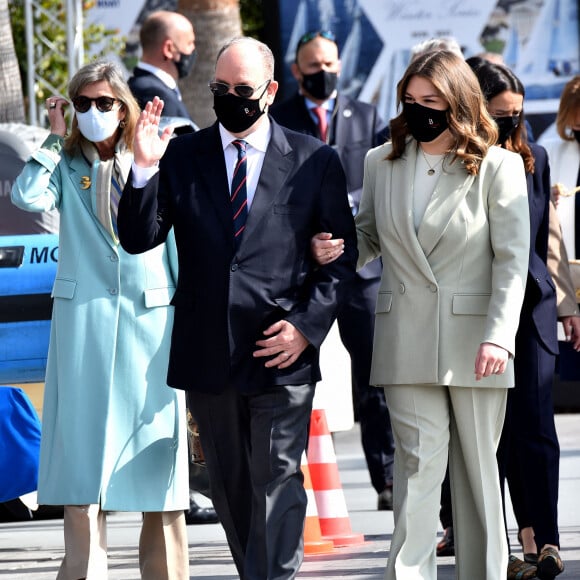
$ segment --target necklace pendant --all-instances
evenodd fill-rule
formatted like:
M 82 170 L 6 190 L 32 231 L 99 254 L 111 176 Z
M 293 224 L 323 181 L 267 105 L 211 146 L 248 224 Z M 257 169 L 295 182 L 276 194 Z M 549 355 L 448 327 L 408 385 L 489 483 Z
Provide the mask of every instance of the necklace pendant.
M 427 172 L 428 175 L 430 176 L 434 175 L 435 171 L 433 168 L 430 168 Z

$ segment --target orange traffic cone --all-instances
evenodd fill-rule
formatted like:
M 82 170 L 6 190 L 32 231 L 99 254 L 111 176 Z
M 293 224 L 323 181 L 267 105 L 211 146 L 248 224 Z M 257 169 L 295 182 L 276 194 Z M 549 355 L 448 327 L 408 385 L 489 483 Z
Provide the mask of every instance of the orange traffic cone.
M 320 524 L 310 474 L 306 457 L 306 453 L 303 453 L 301 464 L 301 469 L 304 476 L 304 486 L 307 496 L 307 509 L 304 530 L 304 554 L 319 554 L 332 552 L 334 548 L 334 543 L 330 540 L 322 540 Z
M 332 439 L 328 427 L 324 409 L 314 409 L 311 416 L 310 431 L 307 456 L 319 517 L 321 532 L 323 538 L 332 540 L 335 546 L 344 546 L 364 543 L 364 535 L 352 532 L 345 499 L 340 480 Z

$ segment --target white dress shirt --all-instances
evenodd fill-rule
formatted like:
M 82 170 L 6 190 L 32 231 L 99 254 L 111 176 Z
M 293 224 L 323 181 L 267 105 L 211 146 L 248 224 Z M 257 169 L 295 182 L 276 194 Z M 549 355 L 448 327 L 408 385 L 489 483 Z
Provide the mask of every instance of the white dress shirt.
M 247 176 L 246 186 L 247 196 L 247 206 L 249 212 L 251 207 L 263 165 L 266 151 L 271 137 L 271 127 L 269 119 L 266 117 L 256 130 L 243 139 L 247 144 L 246 150 L 247 160 L 246 170 Z M 228 182 L 231 185 L 234 169 L 236 165 L 238 156 L 237 149 L 231 142 L 238 139 L 219 124 L 219 129 L 224 153 Z
M 181 101 L 181 95 L 179 89 L 175 80 L 171 75 L 159 68 L 150 64 L 146 63 L 142 61 L 138 61 L 137 67 L 151 73 L 157 77 L 170 89 L 175 91 Z

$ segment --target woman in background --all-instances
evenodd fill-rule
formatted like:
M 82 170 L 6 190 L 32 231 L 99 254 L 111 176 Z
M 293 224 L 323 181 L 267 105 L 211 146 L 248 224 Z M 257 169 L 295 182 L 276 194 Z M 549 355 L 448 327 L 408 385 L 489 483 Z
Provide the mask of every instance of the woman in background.
M 507 478 L 512 505 L 518 526 L 518 537 L 523 547 L 524 561 L 510 555 L 507 578 L 517 580 L 538 577 L 544 580 L 553 578 L 564 570 L 560 556 L 557 511 L 559 472 L 559 447 L 554 418 L 552 392 L 555 358 L 558 351 L 556 290 L 547 266 L 550 211 L 550 169 L 545 148 L 527 141 L 523 110 L 525 92 L 523 84 L 507 67 L 481 59 L 467 59 L 476 74 L 486 101 L 488 111 L 499 128 L 498 145 L 521 156 L 526 172 L 531 237 L 526 289 L 516 337 L 515 388 L 509 391 L 504 425 L 498 453 L 498 460 L 502 489 Z M 564 317 L 563 324 L 575 347 L 580 347 L 577 322 L 573 317 Z
M 551 171 L 552 196 L 556 205 L 568 258 L 572 260 L 580 260 L 580 179 L 580 75 L 576 75 L 565 86 L 561 95 L 556 121 L 557 136 L 549 134 L 540 136 L 539 142 L 547 150 Z M 574 350 L 569 343 L 561 340 L 559 344 L 560 354 L 558 368 L 560 379 L 564 381 L 580 381 L 580 354 Z M 572 267 L 577 270 L 579 274 L 576 279 L 580 278 L 580 265 L 576 264 Z M 580 302 L 580 293 L 576 298 L 576 302 Z M 577 281 L 576 292 L 580 289 Z

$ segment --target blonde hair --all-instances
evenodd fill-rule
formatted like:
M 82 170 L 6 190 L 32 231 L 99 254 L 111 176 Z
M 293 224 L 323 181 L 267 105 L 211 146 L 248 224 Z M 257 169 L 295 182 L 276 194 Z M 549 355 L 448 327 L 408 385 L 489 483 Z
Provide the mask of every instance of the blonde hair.
M 574 135 L 571 129 L 577 112 L 580 108 L 580 75 L 576 75 L 565 85 L 561 95 L 556 121 L 557 132 L 563 140 L 572 141 L 575 139 Z
M 497 142 L 498 132 L 495 123 L 487 111 L 485 101 L 476 77 L 463 58 L 453 52 L 443 50 L 423 53 L 410 63 L 403 77 L 397 85 L 397 104 L 401 108 L 411 77 L 418 76 L 424 78 L 433 84 L 437 92 L 448 104 L 447 114 L 448 128 L 453 138 L 454 144 L 450 150 L 454 160 L 459 159 L 464 165 L 467 172 L 474 175 L 478 173 L 479 167 L 489 148 Z M 391 120 L 390 124 L 393 147 L 388 159 L 394 160 L 402 156 L 405 150 L 410 133 L 402 110 L 399 115 Z
M 463 57 L 463 52 L 460 45 L 454 37 L 444 37 L 432 38 L 424 41 L 413 46 L 411 50 L 410 59 L 412 61 L 422 54 L 428 52 L 444 50 L 456 53 L 458 56 Z
M 124 78 L 123 73 L 119 65 L 113 62 L 101 60 L 96 60 L 82 67 L 71 79 L 68 86 L 68 93 L 71 100 L 77 97 L 86 86 L 103 81 L 108 83 L 112 90 L 114 97 L 120 101 L 125 113 L 125 117 L 123 121 L 123 126 L 118 128 L 118 140 L 122 139 L 128 150 L 132 151 L 136 126 L 141 110 Z M 69 152 L 73 152 L 79 145 L 82 136 L 79 130 L 76 115 L 73 119 L 72 128 L 70 134 L 65 140 L 64 149 Z

